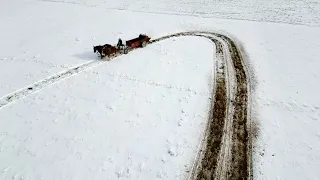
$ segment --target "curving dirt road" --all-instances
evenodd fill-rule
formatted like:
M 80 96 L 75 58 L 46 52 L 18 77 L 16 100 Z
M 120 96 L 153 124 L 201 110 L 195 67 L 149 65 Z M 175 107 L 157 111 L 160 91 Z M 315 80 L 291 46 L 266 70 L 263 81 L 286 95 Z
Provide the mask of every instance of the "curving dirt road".
M 236 42 L 226 35 L 211 32 L 197 31 L 184 32 L 173 34 L 152 40 L 150 43 L 155 43 L 169 38 L 183 36 L 197 36 L 210 39 L 216 45 L 215 63 L 216 65 L 214 69 L 215 74 L 214 85 L 211 101 L 211 109 L 209 113 L 207 127 L 192 171 L 189 179 L 205 180 L 218 179 L 252 179 L 252 173 L 251 156 L 252 152 L 251 137 L 250 96 L 251 88 L 250 81 L 249 68 L 245 61 L 243 53 L 237 45 Z M 86 63 L 73 67 L 37 82 L 0 98 L 0 109 L 44 88 L 45 87 L 79 73 L 89 68 L 105 63 L 107 61 L 88 61 Z M 117 56 L 123 55 L 119 53 Z
M 209 179 L 252 179 L 251 152 L 251 122 L 248 112 L 248 89 L 252 87 L 248 84 L 247 75 L 249 72 L 239 48 L 232 39 L 224 35 L 210 32 L 196 31 L 191 32 L 186 32 L 169 35 L 152 41 L 152 43 L 160 41 L 168 38 L 182 36 L 200 36 L 210 39 L 216 46 L 216 59 L 218 63 L 217 68 L 223 71 L 216 71 L 215 89 L 213 91 L 213 96 L 211 104 L 212 108 L 209 115 L 208 124 L 205 136 L 205 142 L 199 152 L 197 160 L 198 162 L 191 175 L 192 179 L 206 180 Z

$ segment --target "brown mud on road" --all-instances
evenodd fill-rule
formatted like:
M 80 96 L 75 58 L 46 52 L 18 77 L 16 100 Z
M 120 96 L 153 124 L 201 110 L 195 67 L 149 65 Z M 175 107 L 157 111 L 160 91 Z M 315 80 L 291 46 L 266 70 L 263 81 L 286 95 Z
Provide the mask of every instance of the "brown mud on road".
M 232 159 L 231 168 L 228 174 L 228 179 L 248 179 L 250 172 L 248 166 L 250 162 L 248 162 L 248 154 L 249 156 L 248 150 L 249 134 L 247 126 L 248 117 L 247 113 L 248 101 L 247 78 L 242 58 L 234 42 L 230 39 L 226 37 L 221 37 L 228 43 L 228 47 L 236 74 L 237 87 L 235 96 L 234 107 L 233 121 L 232 128 L 233 126 L 232 142 L 233 140 L 232 147 Z
M 226 115 L 227 109 L 227 94 L 224 67 L 222 72 L 217 72 L 215 92 L 213 93 L 214 97 L 212 97 L 211 106 L 209 113 L 208 125 L 208 129 L 206 133 L 206 140 L 205 151 L 203 155 L 201 163 L 199 167 L 202 167 L 198 171 L 197 180 L 207 179 L 211 179 L 214 175 L 217 164 L 218 158 L 221 148 L 223 129 L 225 122 Z M 216 51 L 217 57 L 223 57 L 222 44 L 218 41 L 214 41 L 216 45 Z

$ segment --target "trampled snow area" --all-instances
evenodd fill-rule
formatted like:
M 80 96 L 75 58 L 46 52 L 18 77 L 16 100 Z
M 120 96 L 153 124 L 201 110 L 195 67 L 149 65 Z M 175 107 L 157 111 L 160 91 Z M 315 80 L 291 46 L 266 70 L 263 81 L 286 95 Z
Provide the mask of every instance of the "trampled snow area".
M 319 1 L 270 1 L 263 3 L 254 3 L 250 1 L 187 1 L 181 4 L 177 1 L 119 1 L 115 2 L 103 1 L 68 1 L 62 2 L 27 0 L 4 0 L 0 6 L 0 21 L 1 27 L 0 40 L 0 97 L 4 96 L 28 85 L 73 66 L 92 60 L 99 60 L 92 50 L 93 45 L 109 43 L 115 44 L 119 36 L 124 40 L 136 37 L 140 33 L 145 33 L 155 38 L 175 32 L 191 30 L 221 30 L 231 34 L 242 43 L 249 57 L 257 84 L 253 107 L 256 112 L 255 120 L 260 124 L 260 134 L 255 143 L 254 156 L 254 179 L 319 179 L 320 155 L 320 101 L 318 81 L 320 74 L 319 70 L 320 42 Z M 0 109 L 0 179 L 133 179 L 187 179 L 192 166 L 207 118 L 208 105 L 211 89 L 214 49 L 209 40 L 196 37 L 171 38 L 104 63 L 56 83 Z M 216 18 L 230 18 L 269 22 L 257 22 L 222 19 Z M 280 24 L 282 23 L 302 24 L 298 25 Z

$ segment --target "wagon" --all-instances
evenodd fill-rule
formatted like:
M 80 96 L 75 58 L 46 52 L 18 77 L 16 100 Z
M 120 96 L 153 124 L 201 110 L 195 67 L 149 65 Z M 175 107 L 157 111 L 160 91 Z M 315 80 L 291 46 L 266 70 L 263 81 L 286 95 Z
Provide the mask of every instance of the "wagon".
M 126 53 L 131 49 L 133 49 L 139 47 L 145 47 L 148 42 L 149 42 L 151 38 L 146 35 L 142 34 L 140 34 L 139 37 L 126 41 L 126 47 L 124 52 Z

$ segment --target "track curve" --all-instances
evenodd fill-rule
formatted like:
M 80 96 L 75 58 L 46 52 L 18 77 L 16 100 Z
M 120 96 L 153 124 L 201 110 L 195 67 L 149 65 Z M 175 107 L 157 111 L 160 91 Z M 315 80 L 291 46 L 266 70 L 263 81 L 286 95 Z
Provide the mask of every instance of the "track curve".
M 252 154 L 251 135 L 251 130 L 250 105 L 250 94 L 251 90 L 250 79 L 250 75 L 242 53 L 236 42 L 226 35 L 205 31 L 191 31 L 177 33 L 165 36 L 152 40 L 150 44 L 156 43 L 173 37 L 188 36 L 197 36 L 206 38 L 212 41 L 216 46 L 216 60 L 214 70 L 215 74 L 214 85 L 211 101 L 211 108 L 205 134 L 196 158 L 196 161 L 191 173 L 189 179 L 247 179 L 252 179 L 252 167 L 251 158 Z M 15 102 L 48 86 L 70 77 L 90 68 L 106 63 L 106 61 L 97 61 L 93 60 L 70 68 L 64 71 L 60 72 L 0 98 L 0 110 L 5 107 Z

